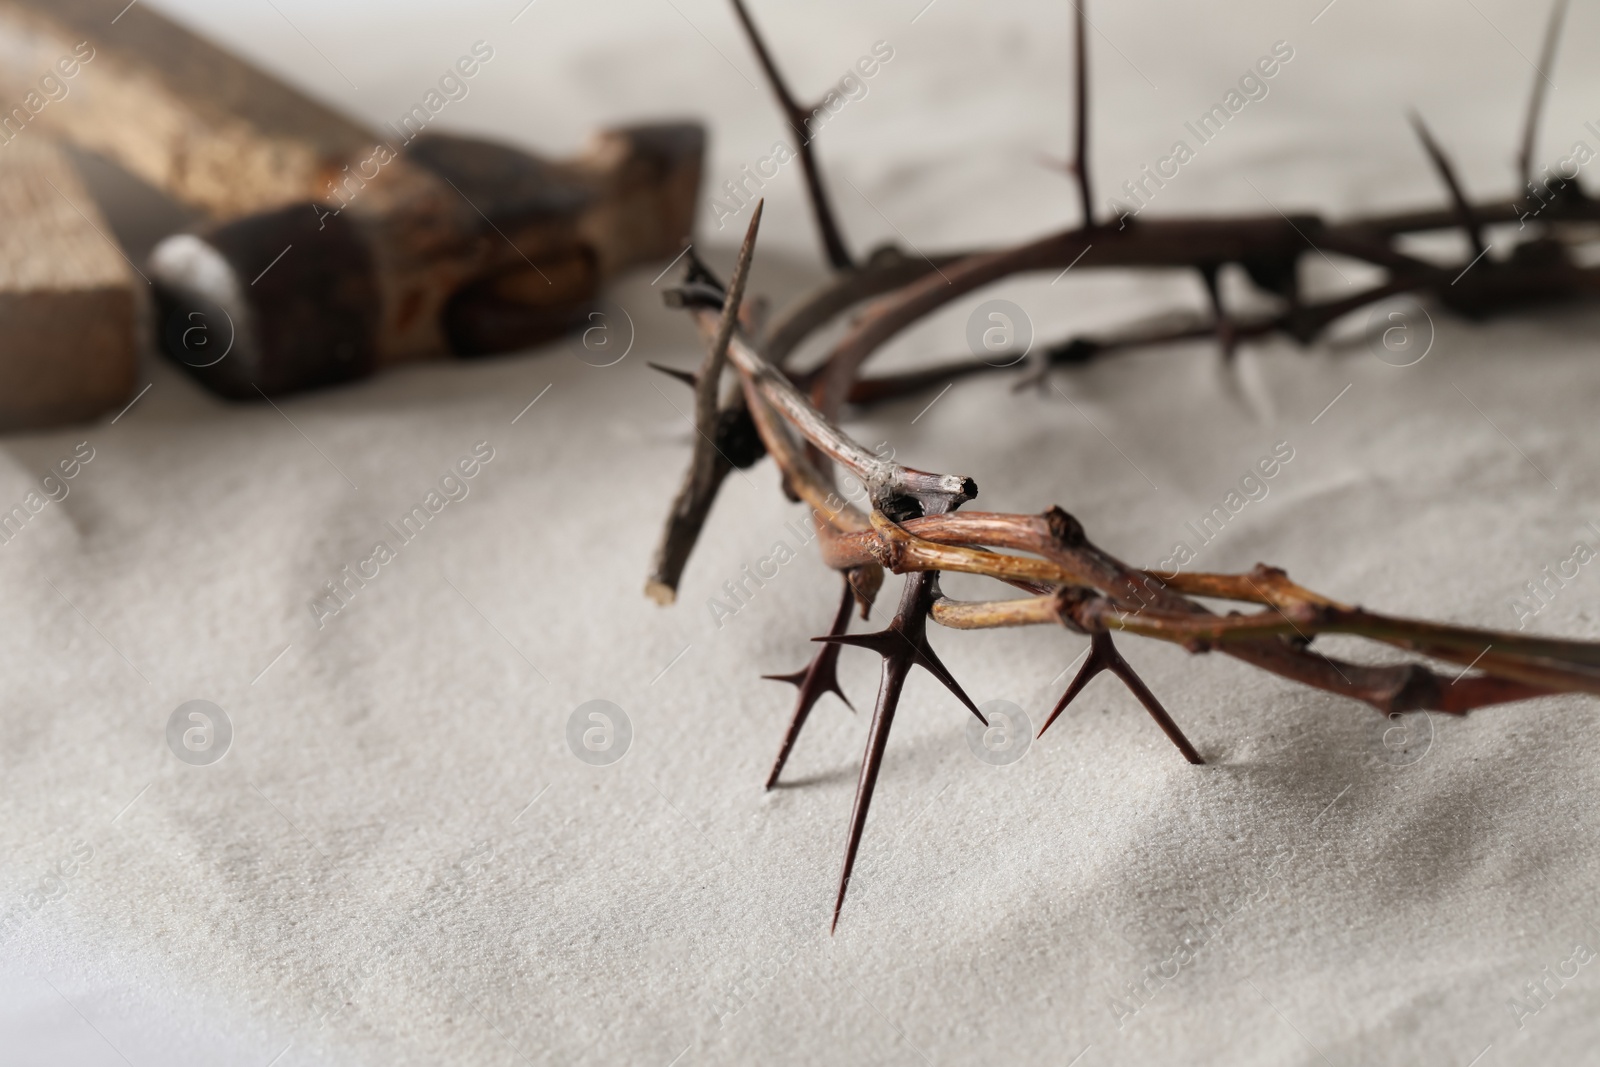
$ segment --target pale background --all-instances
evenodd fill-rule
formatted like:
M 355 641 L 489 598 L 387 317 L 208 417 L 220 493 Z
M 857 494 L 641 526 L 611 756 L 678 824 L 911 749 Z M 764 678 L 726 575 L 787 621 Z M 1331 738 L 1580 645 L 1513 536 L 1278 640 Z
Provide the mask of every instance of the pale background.
M 689 451 L 688 394 L 644 365 L 700 358 L 689 323 L 661 306 L 652 268 L 614 290 L 638 329 L 628 358 L 598 370 L 562 346 L 477 364 L 428 366 L 270 407 L 218 403 L 160 360 L 141 371 L 152 388 L 121 420 L 0 443 L 0 501 L 8 505 L 81 439 L 97 451 L 68 496 L 0 549 L 0 910 L 14 910 L 79 839 L 95 854 L 0 952 L 0 1059 L 9 1064 L 1031 1063 L 1466 1064 L 1600 1063 L 1600 968 L 1585 968 L 1520 1029 L 1507 1000 L 1600 935 L 1596 702 L 1562 697 L 1432 722 L 1422 759 L 1393 767 L 1374 712 L 1219 659 L 1137 644 L 1127 653 L 1212 763 L 1188 767 L 1126 693 L 1101 680 L 1017 765 L 992 769 L 968 753 L 963 710 L 924 675 L 913 679 L 888 752 L 859 872 L 836 937 L 826 929 L 866 721 L 825 700 L 790 761 L 791 788 L 761 792 L 792 695 L 757 675 L 796 669 L 831 612 L 836 584 L 809 549 L 720 630 L 704 604 L 797 518 L 766 463 L 729 480 L 672 610 L 641 595 L 653 542 Z M 1276 562 L 1319 591 L 1386 610 L 1506 628 L 1521 584 L 1597 535 L 1595 311 L 1555 309 L 1474 326 L 1436 310 L 1433 350 L 1404 371 L 1375 360 L 1354 317 L 1339 344 L 1250 346 L 1230 373 L 1207 344 L 1155 351 L 1061 374 L 1043 399 L 987 379 L 885 408 L 850 428 L 916 466 L 974 475 L 988 510 L 1068 509 L 1121 557 L 1151 564 L 1277 440 L 1296 456 L 1201 559 L 1209 570 Z M 1130 1 L 1094 5 L 1095 176 L 1105 192 L 1153 160 L 1276 39 L 1297 51 L 1270 88 L 1169 185 L 1151 211 L 1353 211 L 1441 202 L 1403 111 L 1422 108 L 1477 195 L 1511 195 L 1512 153 L 1545 11 L 1505 0 L 1195 5 Z M 781 125 L 728 9 L 712 0 L 452 4 L 175 1 L 159 5 L 319 96 L 374 122 L 397 116 L 478 38 L 497 55 L 440 123 L 563 154 L 603 122 L 692 115 L 712 129 L 708 188 L 767 153 Z M 1062 156 L 1068 132 L 1069 4 L 755 3 L 800 92 L 819 92 L 882 38 L 896 55 L 818 141 L 854 249 L 899 237 L 925 250 L 1016 240 L 1075 220 L 1072 188 L 1039 158 Z M 959 355 L 970 310 L 994 294 L 1022 303 L 1044 339 L 1201 299 L 1193 276 L 1027 278 L 971 297 L 895 344 L 884 363 Z M 1084 639 L 1043 630 L 932 636 L 975 698 L 1015 700 L 1041 722 Z M 470 491 L 320 633 L 306 602 L 480 439 L 497 451 Z M 1600 114 L 1599 16 L 1582 5 L 1571 17 L 1538 156 L 1554 163 Z M 753 288 L 787 298 L 822 275 L 793 166 L 772 185 Z M 1185 923 L 1243 896 L 1250 900 L 1137 1015 L 1119 1024 L 1110 999 L 1176 950 Z M 180 764 L 163 741 L 172 709 L 193 698 L 222 705 L 236 729 L 230 753 L 210 768 Z M 595 697 L 623 706 L 635 736 L 621 763 L 590 768 L 567 750 L 568 715 Z M 1587 570 L 1533 624 L 1538 631 L 1600 638 L 1600 576 Z M 859 708 L 873 699 L 875 658 L 847 652 L 843 682 Z M 702 226 L 702 248 L 726 269 L 735 233 Z M 1314 256 L 1307 277 L 1329 294 L 1347 282 Z

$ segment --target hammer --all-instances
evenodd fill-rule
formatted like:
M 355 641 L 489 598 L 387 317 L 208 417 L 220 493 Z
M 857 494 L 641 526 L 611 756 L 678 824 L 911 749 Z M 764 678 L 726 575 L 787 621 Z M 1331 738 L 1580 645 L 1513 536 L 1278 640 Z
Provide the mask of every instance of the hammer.
M 526 347 L 560 336 L 591 312 L 602 283 L 628 267 L 678 254 L 692 229 L 704 140 L 700 126 L 684 123 L 602 130 L 575 159 L 552 163 L 508 146 L 471 138 L 426 133 L 400 151 L 380 141 L 350 170 L 337 199 L 303 202 L 170 237 L 157 245 L 148 261 L 166 350 L 212 389 L 228 397 L 255 398 L 346 381 L 403 363 L 442 356 L 471 356 Z
M 118 0 L 0 0 L 0 40 L 9 61 L 0 65 L 0 101 L 21 102 L 0 118 L 0 146 L 46 134 L 101 159 L 204 219 L 197 229 L 156 246 L 149 262 L 164 346 L 208 385 L 230 396 L 254 397 L 351 379 L 384 367 L 426 358 L 507 350 L 547 340 L 582 318 L 602 282 L 631 265 L 677 254 L 691 231 L 705 135 L 688 122 L 604 131 L 576 158 L 556 163 L 492 142 L 432 133 L 427 124 L 445 100 L 432 90 L 398 123 L 378 132 L 314 100 L 145 6 Z M 458 92 L 495 55 L 493 44 L 477 41 L 444 75 Z

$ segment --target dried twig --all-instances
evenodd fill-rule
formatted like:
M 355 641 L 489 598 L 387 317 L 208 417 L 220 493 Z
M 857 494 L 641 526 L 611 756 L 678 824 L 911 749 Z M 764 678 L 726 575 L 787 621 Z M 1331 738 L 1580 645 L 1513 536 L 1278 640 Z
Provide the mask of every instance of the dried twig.
M 831 266 L 837 270 L 850 269 L 854 264 L 836 221 L 815 159 L 809 121 L 821 105 L 808 109 L 798 104 L 779 73 L 742 0 L 732 0 L 735 11 L 757 55 L 759 61 L 784 113 L 785 119 L 793 132 L 817 226 Z
M 672 508 L 669 528 L 674 535 L 663 539 L 646 592 L 659 603 L 666 604 L 675 599 L 677 582 L 721 480 L 739 463 L 728 452 L 748 453 L 748 446 L 741 448 L 730 439 L 744 431 L 737 418 L 721 419 L 717 398 L 728 346 L 736 325 L 753 252 L 754 238 L 765 201 L 758 202 L 730 284 L 725 307 L 714 338 L 698 375 L 689 375 L 666 368 L 658 368 L 689 383 L 695 392 L 695 426 L 698 431 L 691 462 Z

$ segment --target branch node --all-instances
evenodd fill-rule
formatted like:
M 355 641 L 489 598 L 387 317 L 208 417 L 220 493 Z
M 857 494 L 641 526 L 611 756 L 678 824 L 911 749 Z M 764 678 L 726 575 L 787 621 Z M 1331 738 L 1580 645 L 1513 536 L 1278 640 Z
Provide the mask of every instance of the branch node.
M 1041 515 L 1055 543 L 1065 549 L 1077 549 L 1083 547 L 1087 542 L 1086 534 L 1080 522 L 1073 516 L 1058 506 L 1053 506 Z

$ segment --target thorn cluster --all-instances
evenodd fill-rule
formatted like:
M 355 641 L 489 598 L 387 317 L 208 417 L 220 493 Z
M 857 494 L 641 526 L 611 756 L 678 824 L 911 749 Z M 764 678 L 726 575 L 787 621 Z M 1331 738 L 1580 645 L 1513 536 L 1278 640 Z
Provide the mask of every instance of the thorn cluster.
M 836 669 L 846 646 L 878 653 L 882 671 L 852 811 L 833 915 L 837 927 L 902 690 L 913 666 L 929 671 L 982 722 L 984 716 L 938 657 L 927 637 L 929 619 L 952 630 L 1052 624 L 1089 637 L 1088 656 L 1040 730 L 1041 737 L 1094 677 L 1107 670 L 1128 687 L 1190 764 L 1205 761 L 1113 643 L 1114 631 L 1174 643 L 1196 654 L 1218 652 L 1298 683 L 1360 701 L 1384 713 L 1425 708 L 1458 715 L 1480 707 L 1560 693 L 1600 693 L 1600 643 L 1532 637 L 1388 616 L 1321 596 L 1264 564 L 1245 574 L 1178 574 L 1167 579 L 1127 564 L 1092 543 L 1079 523 L 1059 507 L 1034 516 L 957 510 L 978 495 L 972 479 L 905 468 L 865 449 L 837 427 L 843 405 L 879 403 L 963 376 L 1004 370 L 1004 361 L 960 361 L 878 378 L 862 377 L 863 364 L 889 339 L 962 295 L 1018 273 L 1108 268 L 1192 268 L 1204 286 L 1210 314 L 1166 316 L 1041 347 L 1044 357 L 1020 368 L 1020 385 L 1043 383 L 1051 370 L 1134 348 L 1212 336 L 1228 356 L 1242 343 L 1277 334 L 1308 344 L 1337 319 L 1397 293 L 1424 293 L 1470 315 L 1600 292 L 1600 268 L 1584 267 L 1570 250 L 1600 218 L 1600 202 L 1569 181 L 1542 208 L 1536 234 L 1495 263 L 1485 259 L 1484 227 L 1519 220 L 1506 199 L 1472 203 L 1444 151 L 1417 115 L 1411 121 L 1448 194 L 1449 206 L 1332 223 L 1313 215 L 1137 219 L 1115 226 L 1094 221 L 1088 148 L 1087 18 L 1076 3 L 1075 154 L 1068 171 L 1078 185 L 1083 224 L 1009 248 L 915 257 L 884 247 L 859 264 L 847 252 L 807 139 L 799 148 L 813 213 L 834 278 L 766 323 L 764 309 L 742 298 L 763 207 L 758 204 L 726 287 L 693 255 L 684 281 L 667 299 L 692 314 L 709 348 L 698 372 L 657 367 L 694 390 L 697 432 L 691 463 L 669 515 L 647 589 L 659 601 L 670 603 L 718 489 L 729 471 L 771 455 L 787 496 L 810 505 L 824 562 L 845 576 L 839 605 L 808 666 L 791 674 L 765 676 L 797 686 L 796 704 L 766 785 L 775 786 L 814 706 L 830 691 L 848 705 Z M 1356 258 L 1384 270 L 1386 280 L 1353 296 L 1313 303 L 1299 289 L 1298 263 L 1312 250 Z M 1329 658 L 1313 646 L 1319 634 L 1342 633 L 1406 650 L 1420 660 L 1376 666 Z M 1448 267 L 1417 259 L 1396 244 L 1405 235 L 1458 228 L 1467 236 L 1475 259 Z M 1232 262 L 1281 307 L 1268 315 L 1235 315 L 1223 303 L 1217 274 Z M 742 0 L 732 3 L 790 126 L 801 131 L 807 114 L 786 87 Z M 906 575 L 895 618 L 875 633 L 848 634 L 852 602 L 866 615 L 887 571 Z M 984 575 L 1026 595 L 984 602 L 951 601 L 938 588 L 942 570 Z M 861 310 L 819 366 L 805 374 L 785 369 L 786 360 L 808 337 L 853 309 Z M 1543 93 L 1541 72 L 1527 115 L 1517 173 L 1527 182 Z M 833 467 L 843 467 L 869 491 L 865 511 L 837 496 Z M 1555 0 L 1540 70 L 1552 62 L 1566 0 Z M 1251 604 L 1258 610 L 1217 614 L 1199 599 Z M 1454 665 L 1445 675 L 1420 659 Z

